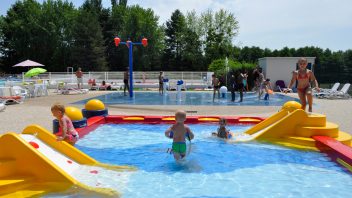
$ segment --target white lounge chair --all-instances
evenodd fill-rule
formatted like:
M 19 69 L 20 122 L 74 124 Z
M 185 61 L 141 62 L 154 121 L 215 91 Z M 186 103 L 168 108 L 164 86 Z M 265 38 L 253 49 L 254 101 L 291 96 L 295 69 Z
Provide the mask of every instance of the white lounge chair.
M 351 85 L 350 83 L 346 83 L 341 89 L 341 90 L 334 92 L 328 95 L 326 95 L 326 98 L 331 99 L 345 99 L 350 98 L 350 95 L 348 93 L 349 90 Z
M 12 104 L 16 104 L 23 103 L 24 98 L 23 96 L 19 96 L 12 93 L 14 92 L 12 87 L 1 87 L 0 90 L 0 102 L 5 104 L 7 105 Z
M 29 96 L 29 94 L 27 90 L 19 86 L 13 86 L 12 88 L 14 93 L 12 94 L 19 96 L 23 96 L 21 97 L 28 98 Z
M 4 111 L 6 108 L 5 103 L 1 102 L 0 103 L 0 112 Z
M 70 94 L 85 94 L 89 92 L 89 90 L 87 89 L 78 89 L 74 87 L 69 85 L 70 84 L 65 83 L 63 87 L 59 89 L 58 87 L 58 93 L 61 94 L 67 95 Z
M 320 89 L 320 91 L 318 92 L 314 92 L 314 96 L 321 97 L 323 97 L 327 95 L 331 95 L 332 93 L 337 92 L 338 88 L 339 88 L 340 84 L 339 82 L 336 82 L 332 87 L 331 89 Z

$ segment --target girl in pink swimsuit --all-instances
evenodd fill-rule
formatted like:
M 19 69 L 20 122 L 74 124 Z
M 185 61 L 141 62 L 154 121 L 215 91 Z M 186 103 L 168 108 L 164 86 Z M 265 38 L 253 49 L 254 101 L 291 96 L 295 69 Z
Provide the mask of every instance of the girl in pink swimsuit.
M 59 104 L 54 104 L 51 108 L 51 109 L 53 116 L 57 118 L 59 122 L 60 127 L 62 130 L 62 136 L 59 136 L 57 140 L 61 141 L 63 140 L 73 145 L 75 144 L 75 143 L 79 138 L 78 132 L 77 132 L 73 126 L 72 122 L 65 114 L 65 108 L 63 105 Z
M 308 111 L 312 113 L 312 103 L 313 99 L 312 94 L 311 82 L 314 81 L 315 87 L 316 90 L 319 91 L 318 83 L 312 71 L 306 68 L 307 66 L 307 60 L 304 58 L 300 58 L 298 62 L 299 68 L 299 70 L 293 72 L 292 78 L 290 83 L 287 90 L 286 88 L 284 91 L 286 94 L 297 80 L 297 92 L 301 102 L 302 108 L 304 111 L 308 100 L 309 107 Z

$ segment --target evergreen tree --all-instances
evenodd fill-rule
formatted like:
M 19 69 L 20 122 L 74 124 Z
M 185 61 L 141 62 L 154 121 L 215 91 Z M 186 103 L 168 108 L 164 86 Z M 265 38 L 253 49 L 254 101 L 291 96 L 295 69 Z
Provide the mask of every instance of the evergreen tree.
M 89 71 L 94 71 L 107 70 L 106 66 L 105 51 L 104 51 L 102 30 L 98 20 L 98 15 L 94 12 L 84 7 L 80 9 L 80 12 L 75 23 L 73 50 L 73 62 L 75 66 L 80 67 L 84 70 Z
M 163 63 L 164 63 L 163 68 L 163 70 L 182 70 L 181 59 L 182 61 L 182 51 L 184 48 L 184 37 L 186 24 L 184 15 L 177 9 L 172 13 L 171 18 L 171 19 L 166 22 L 165 36 L 165 42 L 166 48 L 164 52 Z

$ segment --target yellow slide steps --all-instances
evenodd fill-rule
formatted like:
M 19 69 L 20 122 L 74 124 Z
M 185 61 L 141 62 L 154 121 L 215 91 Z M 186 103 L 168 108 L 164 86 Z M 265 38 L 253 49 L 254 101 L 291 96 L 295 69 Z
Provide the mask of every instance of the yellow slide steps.
M 37 197 L 49 193 L 65 192 L 66 193 L 75 192 L 84 193 L 90 196 L 99 197 L 116 197 L 120 194 L 112 189 L 104 188 L 91 187 L 79 182 L 31 145 L 18 134 L 10 132 L 0 136 L 0 197 Z M 24 129 L 23 134 L 31 134 L 62 154 L 83 165 L 98 166 L 113 170 L 135 170 L 135 168 L 126 166 L 117 166 L 100 163 L 80 151 L 66 142 L 60 141 L 56 141 L 56 136 L 39 126 L 35 125 L 31 125 Z
M 300 109 L 296 109 L 291 112 L 284 109 L 279 112 L 268 118 L 260 123 L 249 129 L 245 133 L 252 136 L 246 140 L 254 140 L 265 141 L 296 148 L 312 149 L 316 150 L 315 144 L 315 140 L 310 137 L 315 136 L 327 136 L 333 138 L 342 143 L 346 145 L 351 146 L 352 139 L 351 135 L 348 134 L 339 130 L 339 126 L 333 123 L 326 121 L 326 116 L 319 114 L 308 114 L 304 111 Z

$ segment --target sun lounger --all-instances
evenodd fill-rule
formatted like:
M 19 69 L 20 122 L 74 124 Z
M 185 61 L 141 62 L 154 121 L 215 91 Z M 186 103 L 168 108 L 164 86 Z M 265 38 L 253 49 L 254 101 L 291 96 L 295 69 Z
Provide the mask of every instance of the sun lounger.
M 345 99 L 350 98 L 350 95 L 348 93 L 349 90 L 351 85 L 350 83 L 346 83 L 341 89 L 341 90 L 334 92 L 331 93 L 323 96 L 323 98 L 334 99 Z
M 15 95 L 21 96 L 25 98 L 29 97 L 29 93 L 28 93 L 27 89 L 25 89 L 19 86 L 13 86 L 12 88 L 14 92 Z
M 4 111 L 6 108 L 5 103 L 1 102 L 0 103 L 0 112 Z
M 89 92 L 89 90 L 87 89 L 78 89 L 66 83 L 64 83 L 63 87 L 61 84 L 60 89 L 58 86 L 58 91 L 57 89 L 58 94 L 62 94 L 66 95 L 71 94 L 85 94 Z
M 6 105 L 13 104 L 18 104 L 23 102 L 25 97 L 18 95 L 13 94 L 15 93 L 12 87 L 1 87 L 0 90 L 0 102 L 6 104 Z
M 314 94 L 313 92 L 314 96 L 320 97 L 323 97 L 327 95 L 331 95 L 333 93 L 337 92 L 338 89 L 340 85 L 341 84 L 337 82 L 337 83 L 334 84 L 331 89 L 320 89 L 320 91 L 318 92 L 314 92 Z

